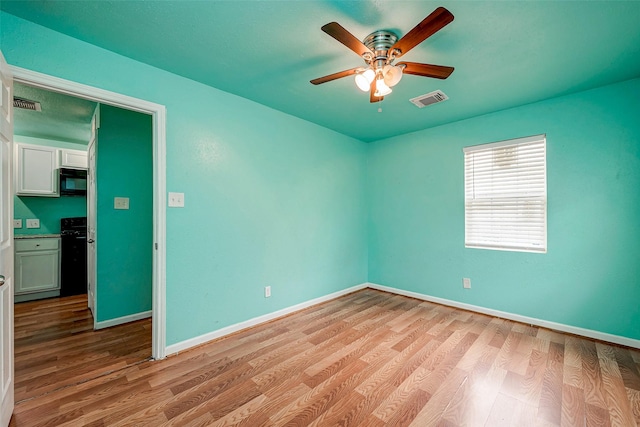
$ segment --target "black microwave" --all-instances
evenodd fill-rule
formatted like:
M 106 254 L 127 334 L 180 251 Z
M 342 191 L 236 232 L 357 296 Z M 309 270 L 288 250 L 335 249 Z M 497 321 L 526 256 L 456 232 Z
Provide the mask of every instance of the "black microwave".
M 60 168 L 60 195 L 64 196 L 75 195 L 82 196 L 86 195 L 87 187 L 87 171 L 83 170 L 64 168 Z

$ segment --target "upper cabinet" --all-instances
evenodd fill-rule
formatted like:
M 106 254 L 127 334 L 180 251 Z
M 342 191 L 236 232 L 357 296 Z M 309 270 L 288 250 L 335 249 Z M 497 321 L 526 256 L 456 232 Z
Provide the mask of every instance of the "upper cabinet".
M 87 170 L 88 164 L 87 151 L 60 148 L 22 143 L 16 143 L 16 177 L 15 181 L 16 189 L 16 195 L 21 196 L 60 197 L 59 182 L 60 168 L 81 169 Z
M 16 178 L 16 195 L 24 196 L 59 197 L 59 187 L 58 183 L 59 167 L 59 149 L 51 147 L 23 144 L 16 144 L 17 157 Z
M 60 167 L 66 168 L 81 169 L 88 169 L 88 157 L 86 151 L 65 149 L 61 149 L 61 162 Z

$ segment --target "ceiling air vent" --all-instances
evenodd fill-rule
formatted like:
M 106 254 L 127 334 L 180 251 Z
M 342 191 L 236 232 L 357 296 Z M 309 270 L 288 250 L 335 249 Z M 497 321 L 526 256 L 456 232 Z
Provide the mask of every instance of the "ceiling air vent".
M 14 108 L 18 108 L 30 110 L 35 111 L 41 111 L 41 105 L 39 102 L 33 101 L 18 97 L 14 97 L 14 99 L 13 104 Z
M 449 99 L 447 95 L 443 91 L 437 90 L 411 99 L 409 100 L 418 107 L 421 108 Z

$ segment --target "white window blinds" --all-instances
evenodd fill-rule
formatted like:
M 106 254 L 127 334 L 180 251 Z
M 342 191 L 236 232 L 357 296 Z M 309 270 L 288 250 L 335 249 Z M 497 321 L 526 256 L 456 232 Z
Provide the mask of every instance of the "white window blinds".
M 547 241 L 546 224 L 546 135 L 535 136 L 464 148 L 465 170 L 465 247 L 520 251 L 546 252 Z

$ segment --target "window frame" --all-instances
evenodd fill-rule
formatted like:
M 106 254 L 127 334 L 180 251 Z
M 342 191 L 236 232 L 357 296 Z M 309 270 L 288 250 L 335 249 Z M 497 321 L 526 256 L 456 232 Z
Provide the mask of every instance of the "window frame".
M 465 248 L 497 250 L 513 252 L 546 253 L 548 249 L 547 232 L 548 202 L 547 183 L 546 134 L 540 134 L 531 136 L 465 147 L 463 148 L 464 158 L 464 206 L 465 228 Z M 495 197 L 496 188 L 501 188 L 500 184 L 506 182 L 504 177 L 496 185 L 492 182 L 483 189 L 494 196 L 488 197 L 469 197 L 470 192 L 475 194 L 477 186 L 475 176 L 475 169 L 469 169 L 469 155 L 488 155 L 494 157 L 496 149 L 512 147 L 530 147 L 541 144 L 541 156 L 535 158 L 532 164 L 542 164 L 542 174 L 539 170 L 518 180 L 526 190 L 515 195 Z M 470 207 L 473 200 L 490 205 L 491 213 L 482 220 L 492 217 L 496 213 L 509 213 L 513 216 L 509 217 L 515 231 L 511 234 L 505 231 L 508 227 L 503 226 L 494 227 L 500 223 L 493 218 L 488 219 L 487 228 L 496 228 L 500 230 L 491 236 L 491 231 L 474 229 L 469 222 L 474 212 Z M 536 227 L 541 231 L 536 238 L 531 238 L 528 242 L 514 243 L 518 238 L 529 237 L 522 229 L 528 227 Z M 521 206 L 536 216 L 543 218 L 527 222 L 522 220 Z M 489 161 L 484 165 L 491 167 L 492 178 L 497 167 Z M 477 216 L 480 208 L 476 207 L 475 211 Z M 480 221 L 476 215 L 474 222 Z M 517 166 L 510 170 L 517 171 Z M 542 208 L 535 208 L 536 203 Z M 478 237 L 484 232 L 486 236 Z M 533 195 L 526 193 L 531 190 Z M 477 237 L 471 238 L 472 233 Z M 533 207 L 526 206 L 533 203 Z M 502 204 L 502 208 L 495 206 Z M 532 185 L 536 180 L 538 184 Z M 470 190 L 469 185 L 474 185 Z M 514 187 L 509 187 L 512 192 Z M 472 178 L 468 179 L 471 174 Z

